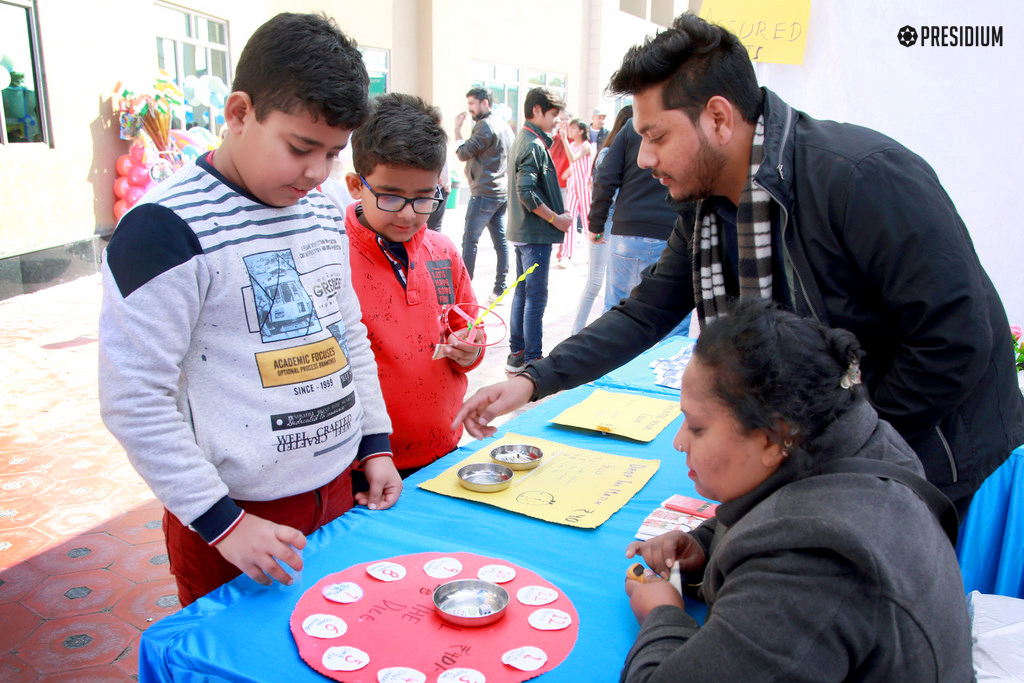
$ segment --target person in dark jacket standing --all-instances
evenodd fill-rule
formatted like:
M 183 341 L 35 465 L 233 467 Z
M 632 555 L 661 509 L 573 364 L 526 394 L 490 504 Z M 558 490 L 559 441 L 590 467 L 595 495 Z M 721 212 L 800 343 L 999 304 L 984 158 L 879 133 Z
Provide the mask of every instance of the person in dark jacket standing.
M 966 683 L 974 680 L 970 624 L 957 559 L 937 516 L 951 505 L 921 475 L 923 468 L 908 445 L 871 407 L 859 382 L 860 344 L 849 332 L 829 328 L 761 301 L 741 302 L 703 331 L 683 376 L 680 406 L 687 417 L 675 439 L 699 494 L 720 502 L 715 517 L 689 533 L 675 531 L 627 546 L 626 557 L 642 555 L 650 569 L 643 583 L 626 580 L 626 592 L 641 628 L 620 678 L 627 683 L 727 681 Z M 699 585 L 698 597 L 710 606 L 702 627 L 684 612 L 681 594 L 664 578 L 678 566 L 685 592 Z
M 505 371 L 514 374 L 520 373 L 527 363 L 540 359 L 543 354 L 543 317 L 547 302 L 548 275 L 551 257 L 552 244 L 561 242 L 571 226 L 571 218 L 565 211 L 558 183 L 558 175 L 549 150 L 557 118 L 565 106 L 563 101 L 545 88 L 540 87 L 529 90 L 524 101 L 525 121 L 513 144 L 509 157 L 509 180 L 510 190 L 508 240 L 514 244 L 517 278 L 533 266 L 538 265 L 515 290 L 510 318 L 510 350 Z
M 468 113 L 473 116 L 474 123 L 470 139 L 463 140 L 461 131 L 467 112 L 461 112 L 454 118 L 456 156 L 466 163 L 466 176 L 470 185 L 471 196 L 466 211 L 462 250 L 462 257 L 471 279 L 474 275 L 478 242 L 484 228 L 488 228 L 497 258 L 495 283 L 487 302 L 492 302 L 505 290 L 508 267 L 508 250 L 506 238 L 507 184 L 507 157 L 514 138 L 511 128 L 501 117 L 492 112 L 492 95 L 485 88 L 474 88 L 466 93 Z
M 953 501 L 962 517 L 975 491 L 1024 439 L 1024 401 L 1017 386 L 1007 318 L 999 297 L 980 263 L 964 223 L 928 163 L 893 140 L 867 128 L 815 119 L 790 107 L 770 90 L 758 88 L 749 55 L 735 34 L 685 13 L 667 30 L 628 52 L 609 89 L 634 95 L 634 127 L 644 137 L 637 163 L 654 174 L 677 202 L 699 200 L 695 221 L 677 221 L 663 254 L 626 301 L 559 346 L 511 382 L 482 389 L 460 411 L 472 435 L 484 434 L 487 421 L 530 400 L 590 381 L 636 356 L 695 308 L 702 324 L 717 317 L 732 298 L 771 298 L 792 311 L 855 333 L 867 354 L 861 367 L 870 398 L 881 417 L 891 423 L 915 450 L 929 480 Z
M 607 268 L 605 311 L 624 299 L 640 281 L 643 270 L 657 261 L 673 228 L 677 214 L 673 206 L 668 203 L 666 190 L 650 172 L 636 165 L 642 139 L 636 132 L 631 118 L 609 147 L 606 157 L 595 177 L 593 195 L 589 216 L 590 232 L 599 232 L 603 230 L 613 203 L 616 207 L 612 217 L 611 235 L 604 238 L 609 242 L 610 256 Z M 686 334 L 689 328 L 688 316 L 671 333 Z

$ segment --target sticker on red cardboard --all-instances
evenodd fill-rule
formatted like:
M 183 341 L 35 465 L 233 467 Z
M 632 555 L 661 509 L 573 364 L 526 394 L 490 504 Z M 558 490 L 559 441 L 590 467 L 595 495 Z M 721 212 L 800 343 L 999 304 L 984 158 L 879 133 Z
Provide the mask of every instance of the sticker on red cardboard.
M 345 604 L 349 604 L 359 601 L 364 595 L 364 591 L 362 587 L 353 582 L 341 582 L 324 586 L 322 590 L 323 596 L 328 600 L 336 603 Z
M 439 675 L 437 679 L 438 683 L 485 683 L 486 681 L 484 674 L 474 669 L 466 668 L 457 668 L 448 670 Z
M 378 671 L 377 676 L 378 683 L 426 683 L 427 678 L 425 674 L 415 669 L 407 667 L 390 667 Z
M 449 579 L 461 573 L 464 565 L 455 558 L 449 556 L 445 556 L 432 560 L 424 565 L 423 569 L 426 574 L 432 578 L 439 579 Z
M 566 628 L 572 624 L 572 617 L 567 613 L 558 609 L 545 608 L 534 611 L 530 616 L 528 620 L 530 625 L 539 630 L 560 630 Z
M 506 565 L 492 564 L 483 566 L 479 570 L 477 576 L 482 580 L 500 584 L 512 581 L 516 576 L 516 570 L 512 567 Z
M 324 667 L 333 671 L 356 671 L 363 668 L 369 663 L 370 659 L 369 655 L 365 652 L 357 648 L 349 646 L 341 646 L 337 647 L 332 647 L 325 651 L 322 660 Z
M 302 626 L 304 632 L 312 637 L 324 639 L 336 638 L 344 635 L 348 628 L 346 622 L 342 619 L 334 615 L 328 614 L 314 614 L 309 616 L 303 621 Z
M 397 563 L 388 561 L 383 561 L 372 564 L 366 568 L 366 572 L 371 576 L 382 581 L 390 582 L 404 579 L 407 573 L 405 567 Z
M 555 601 L 559 597 L 559 593 L 555 590 L 544 586 L 529 585 L 519 589 L 516 594 L 517 600 L 524 605 L 535 606 L 541 606 L 549 604 Z
M 502 662 L 517 669 L 528 672 L 537 670 L 545 664 L 547 660 L 547 654 L 542 650 L 534 646 L 524 646 L 505 652 L 502 656 Z

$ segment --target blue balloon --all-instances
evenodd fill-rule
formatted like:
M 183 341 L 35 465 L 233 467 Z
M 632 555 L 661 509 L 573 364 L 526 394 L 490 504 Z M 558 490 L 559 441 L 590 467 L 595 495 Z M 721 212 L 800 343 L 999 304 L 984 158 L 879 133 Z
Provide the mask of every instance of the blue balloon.
M 225 118 L 223 114 L 217 114 L 215 120 L 218 125 L 223 125 L 225 122 Z

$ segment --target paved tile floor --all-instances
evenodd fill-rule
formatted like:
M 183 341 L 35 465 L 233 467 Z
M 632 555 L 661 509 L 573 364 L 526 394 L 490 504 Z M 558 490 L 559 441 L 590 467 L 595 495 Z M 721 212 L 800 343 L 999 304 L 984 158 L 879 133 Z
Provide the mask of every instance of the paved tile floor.
M 136 680 L 139 636 L 150 624 L 179 609 L 173 579 L 169 574 L 160 521 L 162 508 L 126 460 L 124 452 L 100 422 L 96 389 L 100 278 L 97 274 L 39 292 L 0 302 L 0 502 L 0 681 L 113 681 Z M 585 243 L 579 242 L 576 263 L 567 269 L 551 268 L 550 300 L 545 320 L 546 350 L 568 335 L 587 272 Z M 470 391 L 502 379 L 508 339 L 490 348 L 483 366 L 470 375 Z M 476 291 L 486 298 L 494 275 L 494 253 L 486 233 L 480 241 Z M 446 213 L 443 230 L 460 246 L 465 205 Z

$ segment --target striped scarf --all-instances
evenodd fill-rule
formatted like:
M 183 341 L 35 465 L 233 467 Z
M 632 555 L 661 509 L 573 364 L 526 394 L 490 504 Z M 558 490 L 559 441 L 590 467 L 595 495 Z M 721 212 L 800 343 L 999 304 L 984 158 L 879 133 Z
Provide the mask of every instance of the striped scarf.
M 750 171 L 737 208 L 738 275 L 740 299 L 772 298 L 772 249 L 770 211 L 771 198 L 768 193 L 752 183 L 763 160 L 764 117 L 757 120 L 751 152 Z M 719 238 L 721 231 L 721 219 L 717 212 L 711 211 L 698 221 L 699 235 L 694 239 L 693 258 L 693 282 L 697 314 L 701 325 L 725 314 L 728 305 L 723 270 L 723 256 Z

